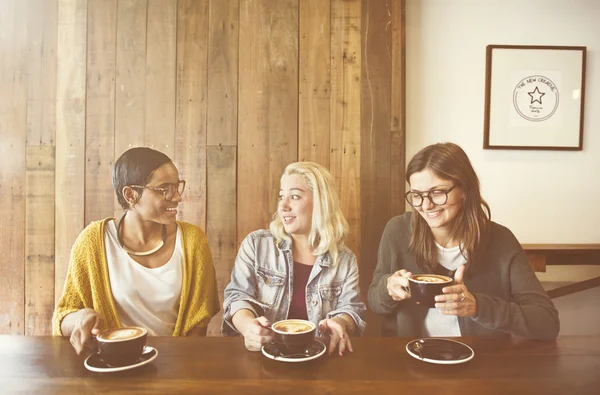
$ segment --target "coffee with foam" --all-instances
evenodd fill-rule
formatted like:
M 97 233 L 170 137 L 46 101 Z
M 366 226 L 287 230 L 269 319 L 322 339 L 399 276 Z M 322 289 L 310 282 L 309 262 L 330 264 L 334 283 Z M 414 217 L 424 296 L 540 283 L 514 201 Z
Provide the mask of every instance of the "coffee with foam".
M 273 329 L 283 332 L 288 333 L 300 333 L 307 332 L 313 329 L 314 326 L 308 323 L 301 321 L 283 321 L 273 326 Z
M 427 273 L 429 274 L 416 274 L 409 278 L 409 288 L 411 296 L 410 297 L 413 302 L 419 305 L 431 308 L 435 307 L 435 296 L 443 294 L 443 288 L 452 284 L 453 279 L 449 277 L 441 275 Z
M 109 341 L 122 341 L 134 339 L 143 335 L 147 332 L 141 328 L 133 327 L 127 327 L 125 328 L 118 328 L 106 331 L 98 335 L 98 340 Z
M 430 283 L 445 283 L 450 282 L 453 280 L 449 277 L 444 276 L 440 275 L 429 274 L 425 275 L 416 275 L 412 277 L 413 281 L 416 281 Z
M 284 350 L 288 353 L 293 352 L 305 352 L 306 348 L 310 346 L 314 339 L 316 329 L 316 325 L 311 321 L 299 319 L 289 319 L 276 322 L 272 325 L 273 335 L 273 340 L 279 350 Z
M 98 351 L 102 360 L 107 364 L 114 367 L 135 363 L 143 352 L 146 342 L 148 331 L 144 327 L 128 326 L 130 327 L 115 328 L 106 330 L 97 335 Z

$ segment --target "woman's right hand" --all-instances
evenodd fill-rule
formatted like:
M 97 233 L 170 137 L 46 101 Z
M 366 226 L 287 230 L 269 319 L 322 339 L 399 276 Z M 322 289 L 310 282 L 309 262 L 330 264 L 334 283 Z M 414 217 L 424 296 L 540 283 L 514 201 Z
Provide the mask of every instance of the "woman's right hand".
M 93 351 L 96 347 L 94 340 L 94 336 L 100 333 L 103 327 L 103 317 L 97 312 L 90 308 L 85 308 L 74 313 L 72 330 L 70 337 L 70 342 L 78 355 L 82 354 L 86 349 Z
M 387 287 L 388 293 L 392 298 L 393 300 L 398 301 L 404 300 L 410 298 L 411 296 L 409 292 L 409 282 L 408 278 L 412 276 L 412 273 L 404 269 L 402 269 L 392 274 L 387 280 Z
M 244 338 L 245 347 L 250 351 L 260 351 L 263 345 L 267 344 L 273 340 L 273 333 L 270 327 L 270 323 L 266 317 L 261 316 L 257 318 L 253 318 L 246 322 L 242 334 Z

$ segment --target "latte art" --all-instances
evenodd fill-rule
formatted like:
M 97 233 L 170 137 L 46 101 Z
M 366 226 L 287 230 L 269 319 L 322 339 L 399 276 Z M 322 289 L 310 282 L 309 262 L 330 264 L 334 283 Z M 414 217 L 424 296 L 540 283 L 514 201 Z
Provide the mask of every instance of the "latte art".
M 137 328 L 120 328 L 112 330 L 100 334 L 98 337 L 101 340 L 109 340 L 116 341 L 132 339 L 142 336 L 145 332 L 141 329 Z
M 132 364 L 137 361 L 139 357 L 143 352 L 147 337 L 147 329 L 142 327 L 130 326 L 129 327 L 115 328 L 106 330 L 97 335 L 98 348 L 98 352 L 103 360 L 110 366 L 125 365 Z
M 286 353 L 305 353 L 305 351 L 311 344 L 313 342 L 316 330 L 316 325 L 310 321 L 299 319 L 289 319 L 276 322 L 272 325 L 273 335 L 273 341 L 277 346 L 279 350 L 286 350 Z
M 304 321 L 294 321 L 290 320 L 288 321 L 284 321 L 277 323 L 273 326 L 273 329 L 281 332 L 290 333 L 302 333 L 311 331 L 313 329 L 313 325 Z
M 412 280 L 420 282 L 431 283 L 445 283 L 450 282 L 453 280 L 450 278 L 445 276 L 437 275 L 417 275 L 412 277 Z

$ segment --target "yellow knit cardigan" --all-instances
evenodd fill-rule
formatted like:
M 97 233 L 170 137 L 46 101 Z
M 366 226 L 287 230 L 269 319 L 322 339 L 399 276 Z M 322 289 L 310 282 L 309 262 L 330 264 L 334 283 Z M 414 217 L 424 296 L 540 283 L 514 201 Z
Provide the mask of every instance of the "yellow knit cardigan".
M 93 222 L 82 231 L 75 242 L 71 252 L 70 263 L 62 295 L 54 311 L 52 322 L 53 335 L 61 336 L 61 322 L 66 315 L 84 308 L 92 308 L 103 316 L 105 329 L 123 326 L 117 314 L 109 280 L 104 239 L 104 225 L 114 218 L 108 218 L 103 220 Z M 174 329 L 173 336 L 186 335 L 191 329 L 206 327 L 211 319 L 220 309 L 215 271 L 210 250 L 206 236 L 199 227 L 185 222 L 177 222 L 182 233 L 184 264 L 183 278 L 179 311 Z

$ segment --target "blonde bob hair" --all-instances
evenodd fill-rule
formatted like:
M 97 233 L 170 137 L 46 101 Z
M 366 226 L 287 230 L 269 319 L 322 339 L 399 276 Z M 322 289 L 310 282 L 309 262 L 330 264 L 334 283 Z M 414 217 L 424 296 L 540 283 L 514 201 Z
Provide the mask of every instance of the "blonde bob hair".
M 327 253 L 331 256 L 332 264 L 336 263 L 339 253 L 350 228 L 341 210 L 339 198 L 336 191 L 333 177 L 325 167 L 313 162 L 296 162 L 288 165 L 284 171 L 281 178 L 296 174 L 303 177 L 308 189 L 312 191 L 313 203 L 312 222 L 310 234 L 308 239 L 310 246 L 314 248 L 313 255 L 317 256 Z M 291 243 L 291 236 L 285 232 L 280 216 L 276 210 L 273 216 L 273 220 L 268 227 L 278 243 L 285 239 Z

